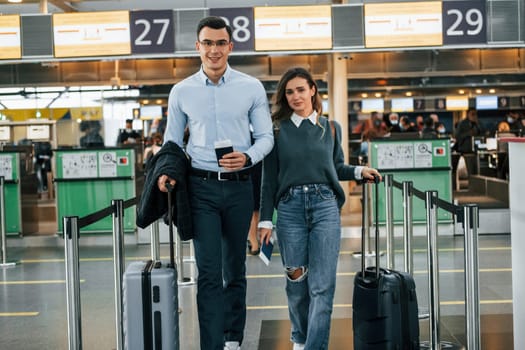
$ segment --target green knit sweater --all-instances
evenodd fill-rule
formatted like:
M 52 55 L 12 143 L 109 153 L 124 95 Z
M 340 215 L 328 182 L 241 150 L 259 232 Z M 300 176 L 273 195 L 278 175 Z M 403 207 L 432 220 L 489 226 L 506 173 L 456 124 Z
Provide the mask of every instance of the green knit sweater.
M 261 192 L 260 221 L 271 221 L 273 212 L 276 207 L 281 196 L 292 186 L 307 184 L 330 184 L 337 197 L 339 208 L 343 205 L 346 196 L 338 181 L 355 179 L 354 166 L 345 165 L 343 151 L 340 144 L 341 136 L 341 126 L 334 121 L 336 136 L 334 141 L 327 117 L 319 117 L 319 125 L 313 125 L 309 120 L 303 120 L 298 128 L 289 118 L 280 122 L 279 132 L 275 136 L 275 142 L 272 150 L 263 161 L 263 172 Z

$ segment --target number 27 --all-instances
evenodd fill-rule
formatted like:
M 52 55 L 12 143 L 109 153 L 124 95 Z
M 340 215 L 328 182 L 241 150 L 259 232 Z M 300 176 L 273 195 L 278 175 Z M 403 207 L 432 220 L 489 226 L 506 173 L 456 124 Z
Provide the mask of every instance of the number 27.
M 145 40 L 145 37 L 149 34 L 152 25 L 147 19 L 139 19 L 135 21 L 135 25 L 143 25 L 144 27 L 142 33 L 137 37 L 135 41 L 135 45 L 139 45 L 148 46 L 152 44 L 152 40 Z M 167 17 L 163 19 L 154 19 L 153 24 L 161 24 L 162 27 L 156 42 L 156 45 L 161 45 L 166 35 L 169 25 L 170 21 Z

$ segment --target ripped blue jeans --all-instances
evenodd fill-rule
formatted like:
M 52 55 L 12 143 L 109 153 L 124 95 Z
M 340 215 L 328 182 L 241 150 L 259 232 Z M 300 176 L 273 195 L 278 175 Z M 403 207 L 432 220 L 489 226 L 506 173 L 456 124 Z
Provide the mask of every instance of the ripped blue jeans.
M 291 333 L 291 340 L 295 343 L 305 344 L 305 349 L 320 350 L 328 348 L 331 318 L 336 281 L 337 264 L 340 246 L 341 223 L 339 210 L 336 197 L 330 186 L 322 184 L 292 186 L 280 199 L 277 210 L 277 220 L 276 227 L 279 246 L 286 275 L 286 291 L 288 299 L 289 314 L 292 326 Z

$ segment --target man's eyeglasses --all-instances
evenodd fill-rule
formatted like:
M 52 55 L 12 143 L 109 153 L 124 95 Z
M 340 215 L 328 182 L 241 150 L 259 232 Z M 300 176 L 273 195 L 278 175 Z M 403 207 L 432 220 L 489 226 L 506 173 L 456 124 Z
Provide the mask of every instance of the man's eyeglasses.
M 198 42 L 206 48 L 211 48 L 214 46 L 216 46 L 218 48 L 224 48 L 229 45 L 230 42 L 227 40 L 219 40 L 215 41 L 209 40 L 203 40 Z

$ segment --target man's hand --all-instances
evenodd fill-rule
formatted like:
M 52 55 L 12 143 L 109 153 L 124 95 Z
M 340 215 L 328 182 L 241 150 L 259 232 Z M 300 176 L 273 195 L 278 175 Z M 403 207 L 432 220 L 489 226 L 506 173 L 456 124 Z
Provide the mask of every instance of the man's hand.
M 245 166 L 246 160 L 246 156 L 245 154 L 240 152 L 235 151 L 224 155 L 219 161 L 220 166 L 230 171 L 236 171 L 241 169 Z
M 166 186 L 167 181 L 168 182 L 174 187 L 176 183 L 176 180 L 170 178 L 166 175 L 160 175 L 157 182 L 158 187 L 161 192 L 168 192 L 168 190 Z

